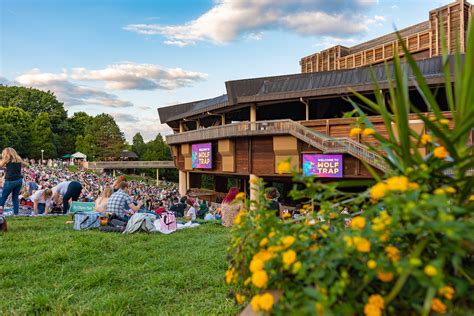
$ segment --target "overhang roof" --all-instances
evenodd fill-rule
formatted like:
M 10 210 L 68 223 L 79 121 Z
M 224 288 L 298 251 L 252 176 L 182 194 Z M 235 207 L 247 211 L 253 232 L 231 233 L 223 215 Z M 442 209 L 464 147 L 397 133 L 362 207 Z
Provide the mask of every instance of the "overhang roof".
M 290 101 L 302 98 L 312 98 L 338 96 L 346 95 L 351 93 L 351 89 L 360 92 L 371 92 L 374 88 L 372 74 L 378 82 L 382 90 L 388 88 L 386 68 L 385 64 L 379 64 L 365 67 L 350 69 L 321 72 L 305 73 L 238 80 L 226 82 L 227 94 L 214 98 L 171 106 L 157 109 L 162 123 L 166 123 L 227 107 L 262 102 Z M 444 83 L 442 56 L 417 61 L 418 66 L 428 83 L 434 85 Z M 414 75 L 405 63 L 402 68 L 407 69 L 409 79 L 413 79 Z M 388 68 L 393 78 L 393 65 L 389 64 Z M 453 56 L 449 56 L 450 64 L 453 65 Z M 415 85 L 411 81 L 409 85 Z

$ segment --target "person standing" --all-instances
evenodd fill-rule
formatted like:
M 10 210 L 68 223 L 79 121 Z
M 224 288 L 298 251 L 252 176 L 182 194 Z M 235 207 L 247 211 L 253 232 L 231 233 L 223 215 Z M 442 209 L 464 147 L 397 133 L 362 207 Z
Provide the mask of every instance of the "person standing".
M 76 181 L 62 181 L 52 189 L 53 195 L 53 200 L 56 204 L 56 205 L 60 204 L 60 199 L 62 195 L 63 209 L 63 214 L 66 214 L 69 210 L 70 205 L 69 204 L 70 200 L 74 201 L 78 201 L 82 191 L 82 186 L 80 182 Z
M 2 158 L 0 161 L 0 168 L 6 168 L 4 184 L 2 194 L 0 200 L 0 209 L 2 211 L 8 197 L 11 193 L 14 213 L 17 216 L 19 212 L 19 195 L 21 191 L 23 183 L 22 166 L 28 166 L 28 163 L 23 160 L 13 148 L 7 146 L 2 152 Z

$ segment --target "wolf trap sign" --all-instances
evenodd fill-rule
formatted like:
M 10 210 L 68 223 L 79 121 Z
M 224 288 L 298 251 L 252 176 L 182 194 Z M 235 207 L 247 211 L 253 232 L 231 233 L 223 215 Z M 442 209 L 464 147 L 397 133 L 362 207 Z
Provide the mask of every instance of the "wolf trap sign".
M 330 178 L 343 178 L 342 170 L 343 172 L 343 159 L 342 155 L 334 155 L 312 154 L 303 154 L 303 176 L 314 176 Z
M 212 144 L 210 143 L 204 143 L 202 144 L 196 144 L 192 145 L 192 168 L 195 169 L 211 169 L 212 167 Z

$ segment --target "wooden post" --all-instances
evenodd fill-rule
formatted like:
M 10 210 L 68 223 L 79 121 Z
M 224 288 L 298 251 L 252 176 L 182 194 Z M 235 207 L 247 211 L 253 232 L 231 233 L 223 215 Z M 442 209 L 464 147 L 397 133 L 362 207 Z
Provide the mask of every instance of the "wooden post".
M 179 133 L 183 133 L 184 131 L 184 129 L 183 122 L 180 122 L 179 125 Z
M 156 185 L 159 186 L 159 169 L 156 169 Z
M 113 175 L 114 179 L 116 177 L 116 173 L 114 168 L 113 170 Z
M 225 121 L 225 114 L 226 113 L 222 114 L 221 119 L 221 125 L 225 125 L 226 124 Z
M 182 197 L 183 196 L 185 195 L 187 190 L 186 177 L 186 172 L 179 170 L 179 193 Z
M 256 124 L 253 124 L 257 121 L 256 104 L 252 104 L 250 108 L 250 122 L 252 123 L 251 126 L 251 130 L 256 130 Z
M 256 175 L 252 174 L 251 173 L 249 178 L 250 190 L 250 209 L 253 210 L 255 209 L 255 204 L 251 202 L 257 201 L 259 194 L 258 189 L 259 191 L 259 189 L 256 183 L 258 179 L 258 178 Z

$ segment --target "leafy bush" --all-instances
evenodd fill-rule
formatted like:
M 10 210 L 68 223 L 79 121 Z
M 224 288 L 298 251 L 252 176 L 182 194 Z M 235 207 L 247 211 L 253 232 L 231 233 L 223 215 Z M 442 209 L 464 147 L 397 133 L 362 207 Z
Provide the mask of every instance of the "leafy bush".
M 465 56 L 444 57 L 447 102 L 453 118 L 452 123 L 444 118 L 441 109 L 412 57 L 405 48 L 406 62 L 415 75 L 418 89 L 432 115 L 427 117 L 409 101 L 407 76 L 398 57 L 394 61 L 394 79 L 390 82 L 388 104 L 375 83 L 376 102 L 355 94 L 363 102 L 363 106 L 351 101 L 360 115 L 359 124 L 353 132 L 374 136 L 380 145 L 372 150 L 380 151 L 391 171 L 381 177 L 372 171 L 377 183 L 363 193 L 340 192 L 338 183 L 322 184 L 312 177 L 294 176 L 295 188 L 291 194 L 294 199 L 306 201 L 302 217 L 294 220 L 280 221 L 267 207 L 263 193 L 264 182 L 258 180 L 259 196 L 255 201 L 247 201 L 247 207 L 250 211 L 242 210 L 237 218 L 229 251 L 230 265 L 226 275 L 226 282 L 234 285 L 236 299 L 240 304 L 250 302 L 254 310 L 276 314 L 356 315 L 404 315 L 455 312 L 461 310 L 460 314 L 474 307 L 473 287 L 474 281 L 474 222 L 473 218 L 474 202 L 472 169 L 474 165 L 473 147 L 469 142 L 474 126 L 474 33 L 471 25 Z M 366 107 L 381 114 L 390 135 L 386 138 L 378 133 L 362 111 Z M 429 132 L 421 135 L 410 129 L 408 115 L 410 111 L 418 114 Z M 429 153 L 423 156 L 418 149 L 422 144 Z M 399 132 L 397 138 L 392 130 L 392 123 Z M 456 70 L 451 78 L 450 67 Z

